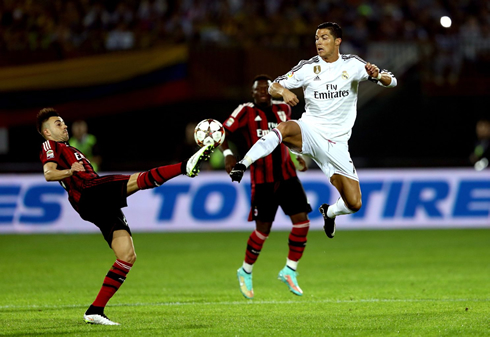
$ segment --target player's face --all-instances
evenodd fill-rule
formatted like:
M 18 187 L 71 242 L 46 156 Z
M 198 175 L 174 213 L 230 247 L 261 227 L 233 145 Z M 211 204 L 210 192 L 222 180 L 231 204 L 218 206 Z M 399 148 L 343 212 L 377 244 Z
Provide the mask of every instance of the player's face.
M 62 118 L 58 116 L 55 116 L 51 117 L 46 121 L 47 125 L 45 132 L 46 136 L 47 134 L 48 139 L 60 142 L 61 141 L 63 142 L 68 141 L 69 137 L 67 127 Z
M 331 33 L 329 29 L 317 29 L 315 37 L 315 42 L 316 46 L 318 55 L 325 60 L 336 60 L 339 52 L 339 47 L 341 42 L 341 38 L 334 38 Z
M 254 83 L 254 84 L 252 88 L 252 94 L 254 101 L 257 105 L 271 105 L 271 100 L 272 98 L 268 91 L 270 81 L 266 80 L 259 80 Z

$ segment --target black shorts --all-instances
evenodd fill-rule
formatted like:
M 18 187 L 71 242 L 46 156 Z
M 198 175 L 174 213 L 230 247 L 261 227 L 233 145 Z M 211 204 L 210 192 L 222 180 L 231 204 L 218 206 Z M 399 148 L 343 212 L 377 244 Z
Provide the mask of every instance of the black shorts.
M 110 247 L 112 242 L 113 232 L 117 230 L 125 230 L 131 235 L 130 229 L 126 219 L 121 209 L 127 206 L 127 183 L 130 176 L 121 175 L 108 176 L 100 177 L 90 181 L 90 187 L 85 188 L 82 193 L 79 203 L 79 213 L 82 219 L 93 223 L 99 228 Z
M 248 220 L 258 220 L 266 222 L 273 222 L 279 206 L 280 206 L 285 214 L 289 216 L 304 212 L 308 213 L 312 211 L 311 207 L 307 200 L 307 198 L 302 185 L 298 178 L 295 177 L 288 180 L 271 183 L 257 184 L 252 192 L 252 205 Z

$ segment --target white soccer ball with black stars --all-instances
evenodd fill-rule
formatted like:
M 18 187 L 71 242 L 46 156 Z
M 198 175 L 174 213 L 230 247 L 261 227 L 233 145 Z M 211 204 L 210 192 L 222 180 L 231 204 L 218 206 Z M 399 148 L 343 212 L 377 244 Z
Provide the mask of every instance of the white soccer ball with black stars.
M 211 144 L 215 147 L 220 146 L 223 142 L 225 138 L 225 130 L 221 123 L 214 119 L 205 119 L 198 123 L 194 131 L 194 137 L 197 144 L 201 147 L 206 145 Z

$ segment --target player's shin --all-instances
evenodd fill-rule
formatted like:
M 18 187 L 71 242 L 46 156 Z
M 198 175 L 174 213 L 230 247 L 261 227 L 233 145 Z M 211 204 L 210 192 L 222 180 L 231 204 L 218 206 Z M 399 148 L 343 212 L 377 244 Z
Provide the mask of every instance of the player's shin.
M 249 237 L 247 244 L 246 252 L 244 261 L 243 265 L 243 269 L 248 273 L 252 272 L 253 265 L 258 258 L 262 248 L 265 241 L 269 236 L 263 233 L 262 233 L 257 230 L 255 230 Z
M 309 230 L 310 222 L 308 221 L 293 224 L 292 229 L 290 233 L 288 242 L 289 250 L 287 261 L 287 266 L 296 271 L 298 262 L 301 258 L 304 252 L 306 246 L 307 240 L 307 235 Z
M 279 130 L 275 128 L 270 132 L 264 136 L 255 143 L 245 155 L 243 159 L 239 162 L 248 167 L 257 160 L 266 156 L 273 152 L 273 151 L 282 141 L 282 136 Z
M 117 259 L 109 271 L 104 279 L 102 287 L 99 292 L 95 300 L 89 309 L 85 314 L 103 314 L 103 311 L 107 303 L 112 297 L 120 287 L 125 280 L 127 275 L 131 269 L 132 265 L 133 264 Z

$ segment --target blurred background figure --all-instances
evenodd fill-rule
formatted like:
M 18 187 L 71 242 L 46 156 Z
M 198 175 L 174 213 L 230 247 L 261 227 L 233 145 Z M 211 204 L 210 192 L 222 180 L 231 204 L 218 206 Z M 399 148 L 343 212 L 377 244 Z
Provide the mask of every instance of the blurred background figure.
M 490 156 L 490 119 L 480 119 L 476 125 L 476 132 L 477 140 L 473 152 L 470 156 L 470 160 L 476 170 L 480 171 L 488 167 L 489 160 Z
M 117 25 L 115 29 L 111 30 L 107 35 L 106 44 L 106 50 L 121 50 L 132 49 L 134 46 L 134 33 L 128 30 L 128 26 L 123 21 Z
M 458 82 L 463 64 L 463 54 L 458 46 L 462 43 L 455 29 L 440 28 L 440 32 L 435 35 L 435 43 L 434 68 L 434 80 L 437 85 L 441 86 L 447 84 L 454 85 Z
M 93 135 L 88 133 L 88 126 L 86 122 L 82 120 L 77 120 L 72 124 L 71 135 L 72 135 L 69 140 L 69 144 L 74 147 L 75 147 L 85 154 L 86 158 L 90 161 L 94 169 L 94 171 L 99 172 L 102 159 L 97 142 L 97 138 Z

